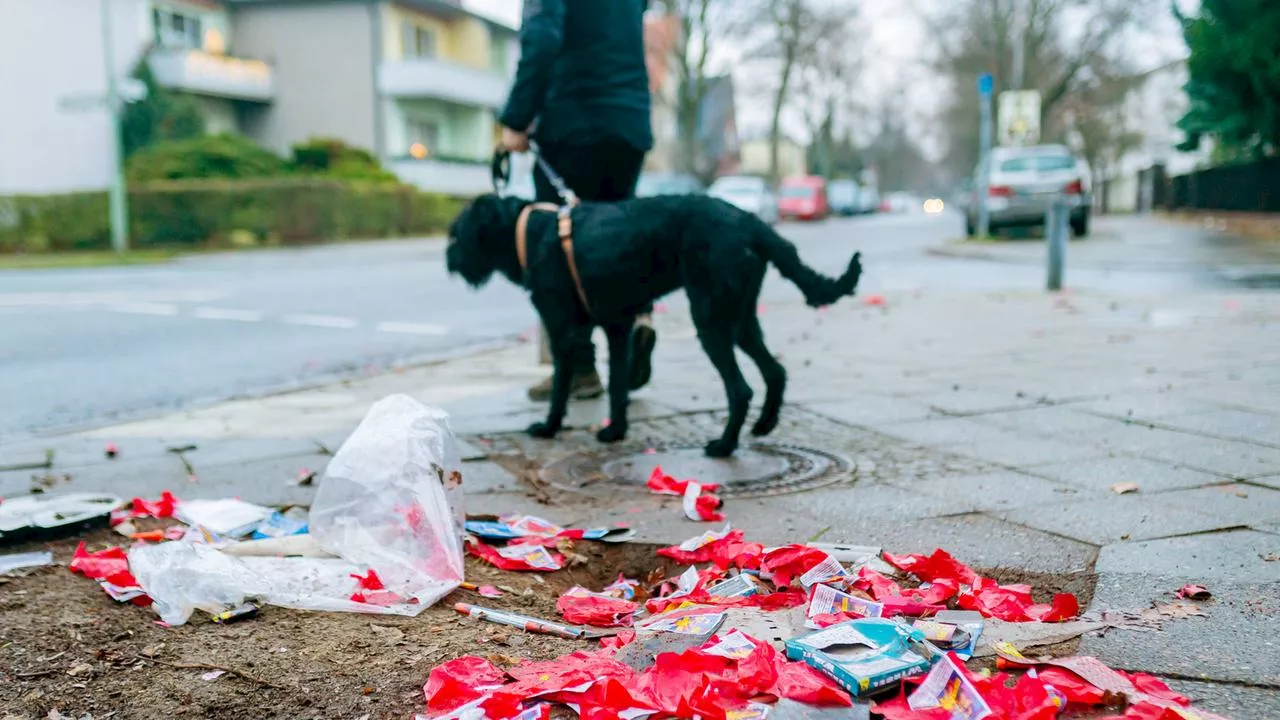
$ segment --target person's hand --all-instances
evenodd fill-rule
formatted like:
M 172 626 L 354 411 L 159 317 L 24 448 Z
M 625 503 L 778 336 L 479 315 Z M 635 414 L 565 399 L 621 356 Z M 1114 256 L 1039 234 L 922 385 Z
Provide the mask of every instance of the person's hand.
M 504 127 L 502 131 L 502 137 L 501 142 L 503 147 L 507 150 L 514 152 L 524 152 L 528 151 L 530 146 L 528 132 L 520 132 Z

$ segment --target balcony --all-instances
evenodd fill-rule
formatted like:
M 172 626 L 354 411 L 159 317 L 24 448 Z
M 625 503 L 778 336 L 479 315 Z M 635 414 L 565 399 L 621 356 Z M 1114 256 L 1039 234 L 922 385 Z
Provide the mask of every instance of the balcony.
M 273 68 L 263 61 L 216 55 L 197 50 L 175 49 L 156 49 L 150 56 L 150 67 L 158 83 L 163 87 L 190 93 L 239 100 L 263 103 L 273 101 L 275 93 Z
M 509 84 L 508 79 L 499 72 L 469 67 L 443 60 L 414 58 L 381 63 L 378 75 L 379 90 L 384 95 L 396 98 L 429 98 L 478 107 L 498 108 L 505 102 Z

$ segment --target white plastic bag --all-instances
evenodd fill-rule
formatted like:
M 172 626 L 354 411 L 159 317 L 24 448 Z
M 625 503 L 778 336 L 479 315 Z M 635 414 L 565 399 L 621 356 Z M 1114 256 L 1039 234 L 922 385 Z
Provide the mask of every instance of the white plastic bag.
M 445 411 L 426 407 L 406 395 L 392 395 L 376 403 L 329 463 L 311 508 L 309 530 L 324 549 L 351 562 L 375 569 L 387 589 L 405 598 L 416 599 L 419 611 L 454 590 L 463 580 L 463 518 L 460 456 Z
M 206 544 L 187 540 L 136 546 L 128 552 L 131 569 L 164 621 L 174 626 L 184 623 L 197 608 L 213 613 L 249 599 L 297 609 L 416 615 L 455 589 L 463 579 L 461 462 L 445 412 L 427 408 L 406 395 L 393 395 L 377 403 L 333 458 L 321 482 L 308 519 L 313 539 L 336 558 L 292 557 L 234 557 Z M 365 576 L 372 568 L 386 589 L 403 601 L 389 605 L 352 601 L 352 594 L 361 589 L 355 575 Z

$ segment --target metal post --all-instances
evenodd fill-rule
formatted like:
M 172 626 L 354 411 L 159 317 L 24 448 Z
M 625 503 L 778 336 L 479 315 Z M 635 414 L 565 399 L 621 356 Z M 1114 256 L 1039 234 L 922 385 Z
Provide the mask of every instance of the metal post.
M 985 237 L 989 235 L 989 215 L 990 153 L 992 125 L 991 110 L 991 91 L 989 85 L 984 86 L 980 80 L 980 105 L 981 109 L 980 126 L 980 164 L 978 189 L 979 199 L 977 233 L 978 237 Z M 989 76 L 985 76 L 990 83 Z
M 122 116 L 124 105 L 119 89 L 116 73 L 111 16 L 110 0 L 100 0 L 104 64 L 106 68 L 106 106 L 110 118 L 111 148 L 111 178 L 109 188 L 109 215 L 113 250 L 119 254 L 127 253 L 129 242 L 127 197 L 125 184 L 122 139 Z
M 1049 204 L 1046 211 L 1045 235 L 1047 244 L 1047 290 L 1052 291 L 1059 291 L 1062 287 L 1069 226 L 1070 207 L 1065 195 L 1057 195 Z

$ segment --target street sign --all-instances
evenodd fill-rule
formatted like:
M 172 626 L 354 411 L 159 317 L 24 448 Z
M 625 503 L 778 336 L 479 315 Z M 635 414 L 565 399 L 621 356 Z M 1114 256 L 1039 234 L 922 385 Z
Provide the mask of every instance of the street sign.
M 994 77 L 989 73 L 983 73 L 978 77 L 977 84 L 979 94 L 984 97 L 988 97 L 992 94 L 994 86 Z
M 997 135 L 999 146 L 1022 146 L 1033 145 L 1039 142 L 1040 134 L 1041 97 L 1039 91 L 1007 91 L 1000 94 L 998 100 Z

